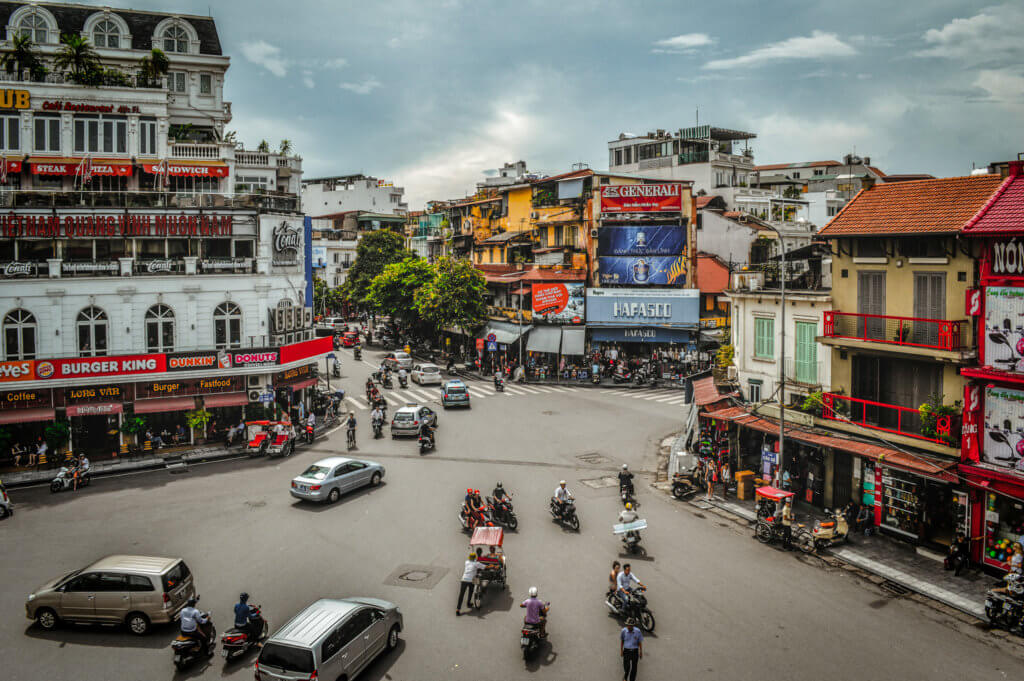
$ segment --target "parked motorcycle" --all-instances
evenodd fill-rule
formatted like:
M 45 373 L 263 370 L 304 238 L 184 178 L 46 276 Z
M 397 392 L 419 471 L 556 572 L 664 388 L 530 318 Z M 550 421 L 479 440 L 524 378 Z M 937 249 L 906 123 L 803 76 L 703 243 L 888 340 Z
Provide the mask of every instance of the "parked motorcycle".
M 638 623 L 641 630 L 647 633 L 653 632 L 655 625 L 655 618 L 648 605 L 644 587 L 637 586 L 625 597 L 625 605 L 614 592 L 606 595 L 605 605 L 618 617 L 624 619 L 634 618 Z
M 677 472 L 673 475 L 672 494 L 676 499 L 683 499 L 693 494 L 699 490 L 694 483 L 691 475 L 682 474 Z
M 801 541 L 799 546 L 802 551 L 808 553 L 828 547 L 836 543 L 848 541 L 849 526 L 841 510 L 837 509 L 834 513 L 828 510 L 825 511 L 828 521 L 817 521 L 810 532 L 804 532 L 800 534 Z
M 172 642 L 173 660 L 175 666 L 180 672 L 198 660 L 214 656 L 217 639 L 217 633 L 212 618 L 212 611 L 204 614 L 209 621 L 209 635 L 205 643 L 181 634 Z
M 488 497 L 487 501 L 490 505 L 493 518 L 497 523 L 510 530 L 516 530 L 518 526 L 518 521 L 510 501 L 501 501 Z
M 433 450 L 435 445 L 433 441 L 428 437 L 420 435 L 418 439 L 419 447 L 419 452 L 421 455 L 429 451 Z
M 998 591 L 994 587 L 986 592 L 985 612 L 992 626 L 1002 628 L 1008 631 L 1018 628 L 1024 633 L 1024 580 L 1021 576 L 1014 573 L 1008 573 L 1004 579 L 1006 586 L 1006 591 Z
M 624 365 L 620 365 L 615 368 L 612 378 L 615 384 L 628 383 L 632 380 L 632 374 Z
M 56 477 L 50 482 L 50 488 L 51 494 L 70 489 L 74 489 L 75 485 L 74 480 L 74 469 L 70 467 L 65 466 L 60 468 Z M 89 472 L 79 474 L 78 487 L 88 486 L 91 481 L 91 476 Z
M 549 510 L 553 518 L 557 520 L 561 524 L 567 525 L 575 531 L 579 531 L 580 523 L 573 498 L 568 500 L 559 508 L 554 499 L 549 501 Z
M 521 639 L 520 641 L 523 654 L 524 660 L 529 659 L 536 651 L 539 647 L 543 638 L 541 635 L 541 625 L 528 623 L 524 621 L 521 630 Z M 544 607 L 550 607 L 550 602 L 547 602 Z
M 256 646 L 269 635 L 269 623 L 261 616 L 261 606 L 257 605 L 250 617 L 252 629 L 259 632 L 256 636 L 250 636 L 248 632 L 233 627 L 225 632 L 221 638 L 222 654 L 228 662 L 243 655 Z

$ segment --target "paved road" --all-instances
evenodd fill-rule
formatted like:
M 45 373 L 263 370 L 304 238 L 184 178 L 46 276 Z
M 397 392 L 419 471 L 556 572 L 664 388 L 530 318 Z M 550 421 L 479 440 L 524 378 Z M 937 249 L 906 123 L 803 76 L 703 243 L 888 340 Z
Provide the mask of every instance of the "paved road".
M 438 679 L 621 679 L 616 639 L 619 626 L 602 603 L 606 574 L 619 549 L 609 530 L 618 509 L 615 488 L 601 486 L 623 460 L 636 469 L 654 470 L 657 444 L 677 427 L 678 406 L 595 390 L 479 398 L 470 411 L 441 411 L 437 451 L 420 457 L 414 440 L 370 440 L 366 415 L 360 420 L 359 455 L 387 466 L 386 485 L 347 496 L 332 507 L 296 503 L 287 493 L 288 479 L 319 457 L 336 452 L 344 441 L 340 432 L 287 460 L 230 461 L 200 466 L 185 474 L 149 473 L 99 481 L 82 493 L 53 496 L 41 489 L 15 491 L 18 515 L 0 524 L 5 557 L 0 563 L 0 638 L 4 679 L 250 679 L 248 662 L 225 667 L 219 656 L 207 667 L 176 675 L 170 659 L 171 628 L 138 639 L 118 629 L 76 627 L 43 634 L 23 617 L 24 596 L 39 583 L 111 552 L 183 556 L 193 569 L 204 602 L 223 629 L 238 590 L 248 590 L 275 627 L 308 603 L 323 596 L 372 595 L 400 603 L 407 624 L 399 650 L 370 666 L 363 678 L 423 681 Z M 827 571 L 796 556 L 760 546 L 745 532 L 640 485 L 642 513 L 649 521 L 647 560 L 633 560 L 637 574 L 649 586 L 658 629 L 648 639 L 640 679 L 745 679 L 960 679 L 1019 678 L 1024 669 L 1018 650 L 916 603 L 892 598 L 844 571 Z M 511 592 L 490 592 L 481 611 L 456 619 L 453 609 L 466 541 L 455 518 L 462 490 L 471 486 L 488 489 L 499 479 L 514 492 L 521 530 L 507 539 Z M 536 660 L 524 665 L 518 646 L 519 601 L 532 584 L 552 603 L 550 644 Z M 546 500 L 560 478 L 566 478 L 577 496 L 583 526 L 579 535 L 559 529 L 545 512 Z M 442 577 L 429 589 L 384 584 L 402 565 L 426 566 Z M 346 361 L 346 387 L 357 396 L 369 367 Z

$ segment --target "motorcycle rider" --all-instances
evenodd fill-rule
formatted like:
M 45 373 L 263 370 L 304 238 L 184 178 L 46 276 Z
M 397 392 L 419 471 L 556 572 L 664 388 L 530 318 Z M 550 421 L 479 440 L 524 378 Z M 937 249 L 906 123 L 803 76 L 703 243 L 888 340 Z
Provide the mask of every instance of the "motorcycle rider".
M 628 464 L 624 463 L 621 470 L 618 475 L 620 495 L 627 490 L 631 496 L 634 494 L 633 477 L 634 477 L 633 473 L 628 470 Z
M 368 377 L 365 386 L 366 393 L 368 401 L 371 401 L 372 395 L 376 390 L 376 388 L 372 377 Z
M 628 602 L 628 598 L 633 589 L 634 584 L 642 588 L 646 588 L 631 571 L 631 565 L 627 563 L 623 565 L 622 571 L 618 574 L 616 595 L 618 596 L 621 608 L 624 612 Z
M 401 385 L 407 385 L 408 379 L 408 375 L 404 367 L 400 367 L 398 373 L 398 379 Z
M 209 618 L 196 608 L 197 600 L 194 596 L 188 599 L 186 606 L 180 613 L 180 629 L 182 636 L 198 641 L 207 650 L 209 646 L 209 635 L 206 626 L 209 622 Z
M 257 609 L 247 603 L 250 595 L 246 592 L 242 592 L 239 596 L 239 602 L 234 607 L 234 627 L 248 636 L 250 640 L 256 640 L 262 632 L 256 630 L 257 617 L 256 617 Z
M 542 639 L 546 637 L 546 615 L 550 607 L 538 598 L 538 590 L 535 586 L 529 588 L 529 598 L 523 601 L 519 607 L 527 609 L 524 619 L 525 624 L 538 625 L 539 635 Z
M 83 455 L 78 461 L 73 473 L 74 489 L 76 490 L 79 483 L 89 471 L 90 467 L 90 463 L 87 456 Z
M 380 424 L 382 427 L 384 420 L 384 414 L 379 406 L 375 405 L 371 414 L 371 422 L 374 429 L 376 429 Z
M 428 439 L 431 447 L 435 447 L 434 427 L 429 424 L 426 420 L 420 425 L 419 437 Z
M 315 433 L 315 429 L 316 419 L 315 414 L 311 411 L 308 416 L 306 425 L 311 441 Z
M 565 480 L 561 480 L 558 487 L 554 490 L 553 500 L 556 505 L 557 512 L 561 515 L 563 514 L 566 502 L 574 498 L 571 492 L 567 489 Z
M 634 522 L 638 519 L 638 515 L 634 509 L 633 511 L 633 503 L 627 502 L 618 517 L 618 523 L 622 524 L 626 524 Z M 635 537 L 639 540 L 639 532 L 631 530 L 626 533 L 626 538 Z
M 473 494 L 472 488 L 467 488 L 461 512 L 462 517 L 466 520 L 468 526 L 473 510 L 472 506 Z
M 499 387 L 503 381 L 503 376 L 502 372 L 500 368 L 495 371 L 494 378 L 494 385 L 495 389 L 499 389 Z
M 506 491 L 503 487 L 502 482 L 498 481 L 496 484 L 492 492 L 492 497 L 496 503 L 509 503 L 510 499 Z

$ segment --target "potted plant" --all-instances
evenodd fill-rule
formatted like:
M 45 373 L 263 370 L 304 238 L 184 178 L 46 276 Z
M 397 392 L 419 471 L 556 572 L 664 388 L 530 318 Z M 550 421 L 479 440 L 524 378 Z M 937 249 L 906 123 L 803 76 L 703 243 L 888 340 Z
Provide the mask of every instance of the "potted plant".
M 50 457 L 56 459 L 60 453 L 65 452 L 70 436 L 70 425 L 68 421 L 54 421 L 45 427 L 43 433 L 43 438 L 47 445 Z
M 207 425 L 212 418 L 212 414 L 204 408 L 200 408 L 187 412 L 185 416 L 188 427 L 192 429 L 195 435 L 195 440 L 197 444 L 201 444 L 205 443 Z
M 147 425 L 145 418 L 139 416 L 125 417 L 120 429 L 122 433 L 129 436 L 129 445 L 139 445 L 139 434 L 145 432 Z

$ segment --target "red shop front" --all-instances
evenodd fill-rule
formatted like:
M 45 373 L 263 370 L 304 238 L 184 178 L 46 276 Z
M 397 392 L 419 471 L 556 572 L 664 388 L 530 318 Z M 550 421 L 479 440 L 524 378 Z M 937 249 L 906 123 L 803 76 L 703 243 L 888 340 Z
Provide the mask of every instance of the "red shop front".
M 963 229 L 964 235 L 975 239 L 975 248 L 980 250 L 980 286 L 967 292 L 966 313 L 978 320 L 978 366 L 963 369 L 961 374 L 972 381 L 964 388 L 964 423 L 959 470 L 968 483 L 970 494 L 971 531 L 973 558 L 992 571 L 1006 571 L 1012 543 L 1024 539 L 1024 174 L 1020 160 L 1008 164 L 1006 178 L 989 201 Z

